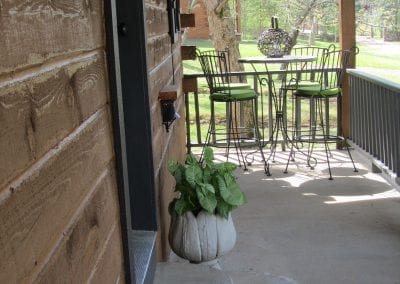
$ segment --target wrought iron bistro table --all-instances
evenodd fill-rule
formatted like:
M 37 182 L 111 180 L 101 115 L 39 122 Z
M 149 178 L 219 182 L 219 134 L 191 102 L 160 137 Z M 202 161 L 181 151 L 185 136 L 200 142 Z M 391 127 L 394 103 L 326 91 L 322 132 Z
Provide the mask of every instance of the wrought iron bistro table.
M 271 57 L 263 56 L 239 58 L 238 63 L 250 64 L 257 75 L 257 78 L 260 84 L 261 101 L 259 105 L 261 105 L 261 123 L 258 124 L 264 129 L 265 122 L 264 119 L 264 104 L 262 92 L 262 87 L 267 85 L 268 91 L 268 111 L 269 121 L 273 123 L 272 127 L 269 127 L 269 140 L 265 142 L 263 129 L 261 135 L 263 140 L 262 142 L 264 146 L 270 143 L 270 153 L 264 162 L 264 169 L 267 176 L 271 175 L 270 170 L 270 160 L 274 161 L 279 136 L 279 132 L 283 140 L 282 148 L 285 150 L 285 144 L 290 143 L 293 147 L 293 141 L 289 136 L 287 131 L 286 108 L 286 97 L 291 77 L 296 77 L 303 68 L 297 66 L 314 61 L 318 58 L 314 56 L 285 55 L 282 57 Z M 275 113 L 275 121 L 273 118 L 273 113 Z

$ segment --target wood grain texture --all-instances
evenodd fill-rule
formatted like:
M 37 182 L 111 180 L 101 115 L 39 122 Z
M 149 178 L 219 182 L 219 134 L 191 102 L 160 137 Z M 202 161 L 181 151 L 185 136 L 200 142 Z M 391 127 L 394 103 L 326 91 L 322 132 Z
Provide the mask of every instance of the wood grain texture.
M 79 58 L 73 63 L 62 65 L 58 64 L 38 70 L 28 76 L 16 76 L 12 80 L 1 82 L 0 91 L 0 190 L 14 178 L 20 174 L 35 161 L 43 155 L 71 132 L 84 120 L 107 103 L 108 98 L 105 74 L 105 66 L 103 53 L 92 53 L 90 56 Z
M 195 21 L 195 14 L 180 14 L 180 19 L 181 27 L 183 28 L 194 27 L 196 26 Z
M 105 244 L 105 248 L 104 252 L 100 255 L 95 267 L 90 278 L 89 277 L 88 283 L 98 284 L 105 283 L 105 284 L 112 283 L 124 283 L 124 276 L 123 263 L 121 241 L 121 235 L 120 230 L 116 225 L 115 229 L 110 232 L 110 236 L 107 243 Z
M 180 94 L 179 85 L 168 85 L 166 86 L 165 86 L 160 90 L 158 98 L 160 100 L 173 100 L 173 101 L 177 99 L 179 94 Z
M 31 65 L 41 64 L 48 59 L 74 52 L 92 50 L 104 45 L 104 38 L 103 29 L 104 21 L 101 0 L 74 0 L 70 1 L 62 0 L 33 0 L 29 1 L 21 0 L 1 0 L 0 5 L 0 75 L 9 72 Z
M 174 103 L 176 112 L 180 113 L 180 118 L 175 120 L 172 125 L 169 132 L 166 132 L 165 128 L 162 125 L 162 117 L 161 113 L 160 104 L 159 104 L 154 108 L 154 112 L 151 113 L 152 119 L 152 136 L 153 162 L 155 169 L 155 176 L 159 178 L 158 174 L 159 169 L 164 166 L 163 163 L 169 148 L 176 148 L 183 152 L 187 151 L 185 146 L 186 142 L 185 120 L 184 97 L 180 95 Z M 174 159 L 172 155 L 170 159 Z M 176 140 L 177 136 L 180 138 Z
M 176 110 L 183 116 L 180 119 L 176 120 L 168 133 L 162 128 L 155 129 L 155 136 L 153 133 L 153 163 L 155 166 L 155 174 L 156 196 L 158 219 L 157 249 L 158 261 L 166 261 L 168 258 L 169 252 L 168 237 L 167 239 L 170 220 L 168 210 L 168 205 L 172 198 L 173 194 L 173 188 L 174 182 L 173 178 L 167 170 L 167 162 L 172 159 L 180 161 L 183 161 L 186 153 L 186 147 L 184 146 L 186 142 L 185 122 L 184 109 L 184 97 L 180 96 L 175 103 Z
M 157 179 L 161 178 L 158 174 L 158 173 L 160 169 L 163 165 L 162 160 L 164 158 L 165 152 L 168 146 L 168 143 L 170 139 L 171 132 L 166 132 L 165 128 L 159 127 L 155 127 L 155 131 L 152 135 L 153 139 L 152 143 L 153 149 L 153 162 L 155 170 L 155 176 Z
M 146 14 L 147 36 L 150 38 L 156 36 L 164 34 L 168 34 L 169 30 L 168 13 L 166 8 L 162 6 L 151 6 L 145 5 Z
M 185 78 L 185 76 L 182 80 L 182 85 L 183 91 L 184 93 L 191 92 L 196 92 L 198 91 L 198 87 L 197 80 L 196 78 Z
M 196 46 L 181 46 L 181 56 L 182 60 L 195 60 L 196 58 Z
M 169 58 L 163 61 L 161 65 L 160 63 L 157 68 L 152 70 L 149 74 L 148 78 L 149 82 L 149 102 L 151 107 L 153 108 L 155 104 L 159 104 L 158 97 L 160 91 L 164 86 L 172 84 L 173 70 L 172 57 L 170 54 Z
M 183 72 L 182 60 L 181 55 L 181 50 L 180 45 L 176 44 L 174 47 L 173 52 L 173 58 L 174 66 L 176 69 L 180 69 Z
M 121 235 L 119 225 L 119 216 L 118 201 L 115 178 L 112 167 L 103 172 L 88 196 L 82 203 L 71 223 L 64 231 L 61 235 L 61 240 L 59 245 L 55 249 L 49 261 L 39 275 L 35 282 L 40 283 L 55 283 L 60 282 L 60 276 L 62 276 L 62 282 L 69 283 L 85 283 L 95 275 L 100 273 L 104 276 L 102 281 L 93 283 L 115 283 L 121 272 L 122 266 Z M 99 271 L 99 263 L 101 267 Z
M 350 49 L 354 46 L 356 42 L 355 1 L 349 1 L 339 0 L 339 13 L 340 17 L 339 20 L 339 37 L 340 45 L 342 49 Z M 345 76 L 342 86 L 343 86 L 342 91 L 341 104 L 342 108 L 341 117 L 339 121 L 342 129 L 340 135 L 344 137 L 349 137 L 350 131 L 350 97 L 348 80 L 348 76 Z M 349 68 L 355 67 L 355 57 L 352 56 L 349 63 Z
M 166 10 L 167 8 L 167 1 L 163 0 L 145 0 L 144 2 L 146 5 L 155 6 L 162 8 Z
M 160 260 L 167 260 L 169 253 L 168 235 L 169 229 L 169 225 L 171 220 L 170 215 L 168 211 L 168 206 L 169 204 L 175 196 L 173 189 L 175 185 L 175 181 L 167 169 L 167 164 L 164 165 L 166 166 L 160 167 L 159 178 L 157 181 L 158 189 L 159 189 L 158 196 L 157 204 L 159 209 L 158 214 L 159 226 L 158 230 L 159 232 L 158 236 L 161 243 L 161 250 L 158 254 Z M 176 153 L 170 153 L 174 158 Z
M 163 62 L 171 53 L 171 40 L 169 36 L 169 34 L 165 34 L 149 39 L 147 44 L 148 50 L 148 68 L 151 72 L 155 69 L 161 64 L 163 64 Z
M 74 98 L 76 98 L 79 109 L 79 113 L 82 121 L 92 114 L 109 101 L 107 81 L 106 73 L 105 54 L 102 52 L 95 55 L 91 63 L 76 70 L 71 77 L 71 83 L 74 93 Z
M 113 158 L 114 154 L 111 138 L 111 133 L 108 110 L 100 110 L 90 117 L 70 135 L 33 165 L 21 176 L 10 184 L 8 190 L 0 192 L 0 254 L 0 283 L 7 283 L 28 281 L 47 260 L 47 256 L 55 244 L 91 187 Z

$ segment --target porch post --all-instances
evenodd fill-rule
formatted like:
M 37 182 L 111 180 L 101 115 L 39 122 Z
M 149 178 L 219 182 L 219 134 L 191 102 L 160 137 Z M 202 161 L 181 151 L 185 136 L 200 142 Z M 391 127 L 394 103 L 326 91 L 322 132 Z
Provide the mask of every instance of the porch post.
M 339 31 L 340 45 L 342 49 L 349 49 L 353 47 L 356 42 L 355 19 L 355 0 L 338 0 L 339 4 Z M 341 131 L 340 135 L 344 137 L 348 137 L 350 132 L 350 112 L 349 103 L 350 103 L 349 92 L 348 77 L 347 74 L 344 78 L 342 93 L 342 98 L 341 102 L 342 106 L 342 111 L 341 116 L 339 119 L 339 125 L 341 125 Z M 349 68 L 355 68 L 355 62 L 354 58 L 351 58 L 351 62 L 349 64 Z

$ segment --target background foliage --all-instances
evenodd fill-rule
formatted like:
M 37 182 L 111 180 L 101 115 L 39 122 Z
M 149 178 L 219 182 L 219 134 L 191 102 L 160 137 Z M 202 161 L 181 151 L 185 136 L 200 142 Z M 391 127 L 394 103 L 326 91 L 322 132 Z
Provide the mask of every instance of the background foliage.
M 322 40 L 336 41 L 338 33 L 338 0 L 306 0 L 302 1 L 294 0 L 288 0 L 284 1 L 278 0 L 240 0 L 241 8 L 241 30 L 243 39 L 256 39 L 261 32 L 270 27 L 270 17 L 277 16 L 280 20 L 280 27 L 288 31 L 295 29 L 300 29 L 304 38 L 312 32 L 316 32 L 318 38 Z M 387 33 L 392 35 L 400 32 L 400 0 L 356 0 L 356 10 L 357 32 L 359 35 L 375 37 L 383 37 L 385 29 Z M 398 37 L 393 40 L 400 40 Z M 233 1 L 231 5 L 235 5 Z

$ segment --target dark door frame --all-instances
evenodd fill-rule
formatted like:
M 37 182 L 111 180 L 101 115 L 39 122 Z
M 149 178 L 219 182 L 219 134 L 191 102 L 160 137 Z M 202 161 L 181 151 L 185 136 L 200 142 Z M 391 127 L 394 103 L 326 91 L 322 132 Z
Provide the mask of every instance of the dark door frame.
M 151 128 L 147 71 L 147 50 L 144 5 L 143 1 L 115 0 L 104 0 L 105 15 L 108 71 L 114 133 L 114 143 L 116 158 L 117 176 L 120 200 L 120 209 L 125 271 L 125 279 L 127 283 L 152 283 L 155 266 L 155 238 L 157 227 L 155 199 Z

